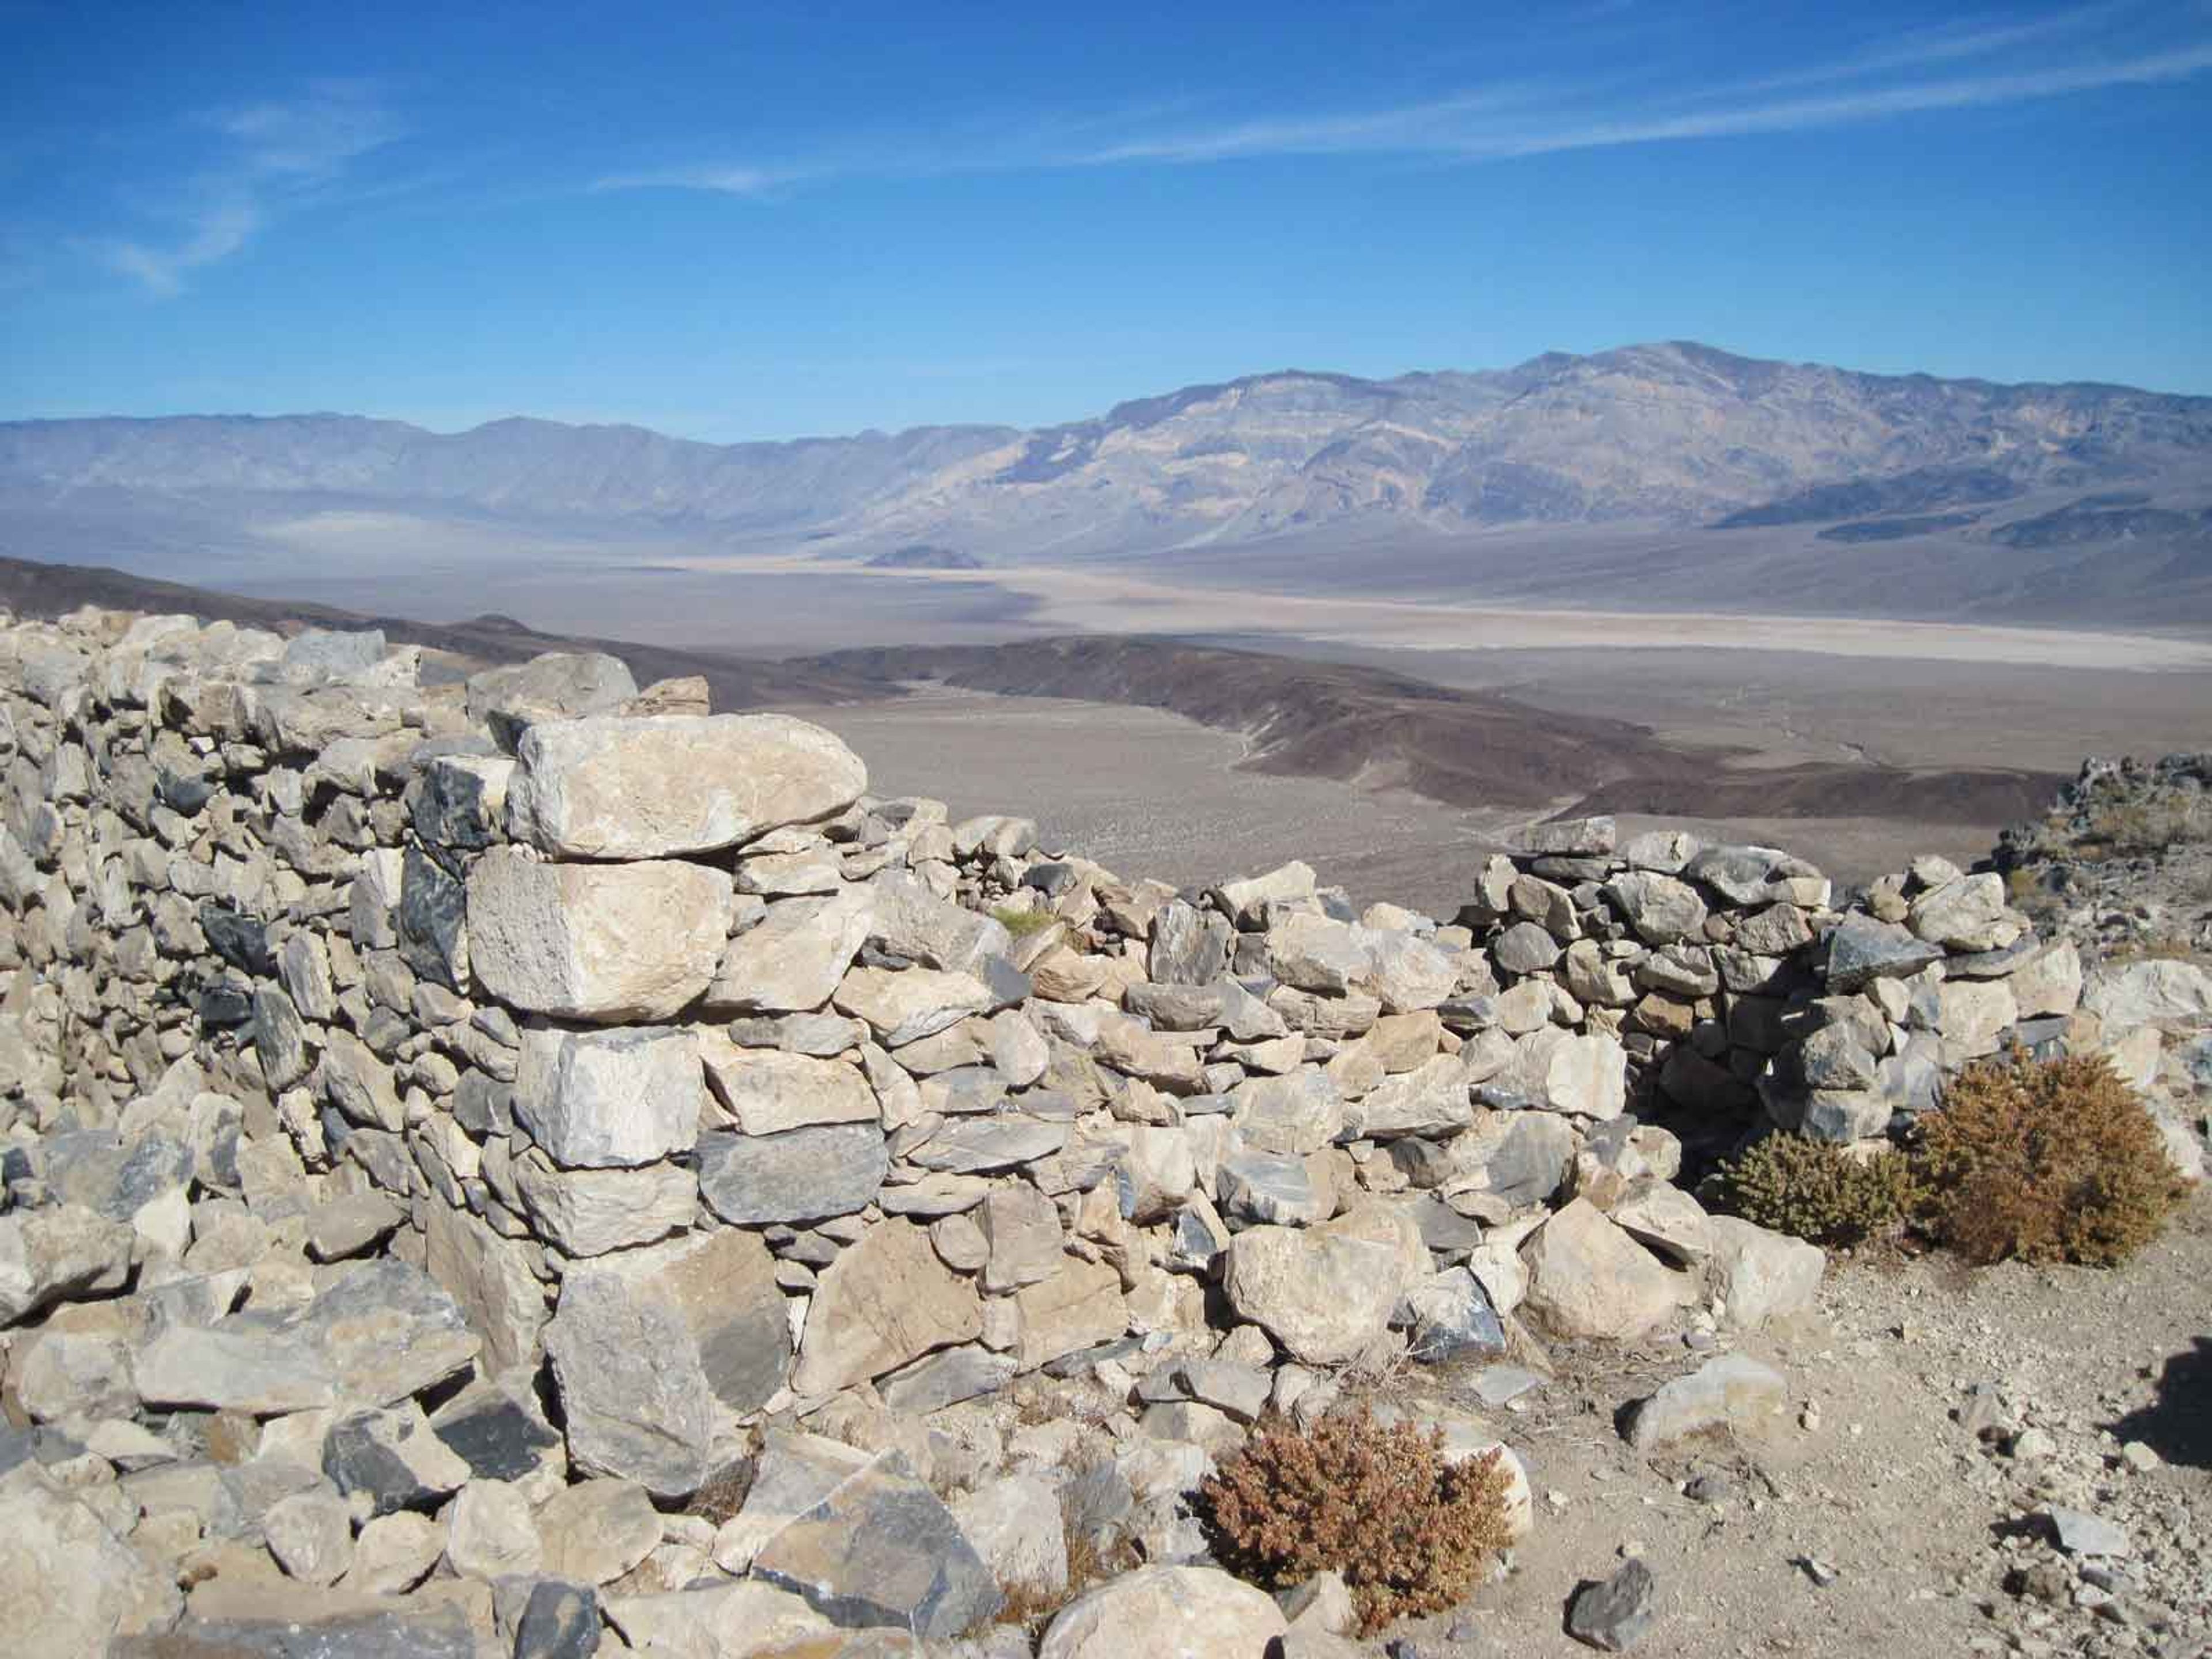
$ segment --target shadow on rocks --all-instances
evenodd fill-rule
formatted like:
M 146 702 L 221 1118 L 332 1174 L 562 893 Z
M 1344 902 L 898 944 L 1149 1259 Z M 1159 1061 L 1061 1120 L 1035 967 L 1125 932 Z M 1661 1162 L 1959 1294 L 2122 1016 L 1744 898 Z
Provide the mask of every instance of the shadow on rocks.
M 2212 1338 L 2199 1338 L 2191 1350 L 2169 1358 L 2161 1371 L 2155 1401 L 2108 1425 L 2111 1431 L 2122 1443 L 2139 1440 L 2148 1444 L 2166 1462 L 2199 1468 L 2212 1468 Z

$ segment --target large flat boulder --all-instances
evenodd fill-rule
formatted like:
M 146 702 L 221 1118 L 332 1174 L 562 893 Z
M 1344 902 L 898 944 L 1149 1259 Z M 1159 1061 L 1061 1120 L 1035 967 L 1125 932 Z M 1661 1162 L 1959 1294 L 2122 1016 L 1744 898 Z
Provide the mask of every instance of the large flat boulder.
M 793 1387 L 801 1395 L 826 1395 L 883 1375 L 937 1348 L 972 1341 L 982 1333 L 981 1303 L 972 1285 L 944 1267 L 924 1228 L 901 1218 L 872 1228 L 823 1271 L 814 1293 Z
M 601 859 L 656 859 L 717 850 L 786 824 L 815 821 L 833 815 L 854 801 L 866 787 L 866 766 L 839 738 L 818 726 L 783 714 L 635 717 L 605 715 L 535 724 L 522 736 L 507 798 L 512 833 L 553 855 Z
M 617 865 L 562 865 L 541 862 L 517 848 L 496 848 L 483 854 L 471 868 L 467 884 L 467 923 L 473 973 L 486 992 L 514 1007 L 555 1017 L 601 1024 L 665 1019 L 697 997 L 712 981 L 726 943 L 732 886 L 728 872 L 677 860 Z

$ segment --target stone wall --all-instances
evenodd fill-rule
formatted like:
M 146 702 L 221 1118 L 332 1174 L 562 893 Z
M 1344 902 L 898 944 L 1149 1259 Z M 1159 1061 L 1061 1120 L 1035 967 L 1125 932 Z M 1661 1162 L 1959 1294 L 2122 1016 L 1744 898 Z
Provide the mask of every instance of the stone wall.
M 1098 1385 L 1115 1403 L 1141 1551 L 1158 1562 L 1192 1553 L 1183 1493 L 1261 1410 L 1325 1411 L 1347 1366 L 1505 1363 L 1551 1342 L 1745 1328 L 1809 1303 L 1824 1267 L 1816 1249 L 1705 1212 L 1675 1181 L 1683 1165 L 1768 1126 L 1848 1143 L 1936 1106 L 1944 1072 L 2008 1045 L 2105 1048 L 2155 1094 L 2162 1031 L 2212 1014 L 2180 963 L 2142 963 L 2084 981 L 2080 956 L 2008 908 L 2003 879 L 1925 859 L 1848 901 L 1802 860 L 1590 821 L 1538 825 L 1518 853 L 1468 859 L 1469 903 L 1444 923 L 1382 903 L 1358 913 L 1301 864 L 1187 894 L 1039 848 L 1033 823 L 868 796 L 864 767 L 832 733 L 780 715 L 710 716 L 695 682 L 638 689 L 612 658 L 553 657 L 442 684 L 380 638 L 88 612 L 0 632 L 0 1064 L 9 1211 L 0 1217 L 0 1316 L 16 1324 L 8 1404 L 19 1425 L 242 1421 L 355 1500 L 356 1552 L 390 1508 L 445 1528 L 437 1581 L 497 1583 L 454 1546 L 469 1492 L 496 1483 L 544 1538 L 565 1493 L 622 1492 L 669 1510 L 756 1451 L 755 1500 L 718 1531 L 643 1521 L 651 1541 L 555 1576 L 608 1590 L 610 1626 L 647 1626 L 697 1576 L 781 1586 L 819 1620 L 947 1636 L 989 1610 L 1006 1565 L 948 1517 L 938 1549 L 970 1565 L 902 1604 L 837 1581 L 760 1494 L 772 1468 L 807 1492 L 847 1479 L 848 1442 L 925 1458 L 932 1415 L 1041 1374 Z M 89 1413 L 78 1382 L 106 1363 L 125 1379 Z M 106 1629 L 155 1628 L 177 1610 L 159 1596 Z M 269 1514 L 248 1505 L 242 1537 L 276 1552 Z M 2198 1148 L 2169 1111 L 2178 1160 Z

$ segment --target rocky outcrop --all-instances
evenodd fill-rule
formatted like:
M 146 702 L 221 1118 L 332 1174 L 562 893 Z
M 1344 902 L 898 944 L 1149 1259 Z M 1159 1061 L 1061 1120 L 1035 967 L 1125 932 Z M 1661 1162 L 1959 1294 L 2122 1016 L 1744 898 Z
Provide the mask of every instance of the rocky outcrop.
M 0 1436 L 4 1502 L 40 1565 L 82 1580 L 63 1640 L 257 1641 L 246 1626 L 368 1620 L 392 1652 L 606 1626 L 640 1646 L 775 1630 L 872 1653 L 858 1632 L 945 1638 L 988 1615 L 1015 1575 L 1053 1575 L 1031 1533 L 1091 1526 L 1151 1564 L 1061 1613 L 1046 1652 L 1128 1651 L 1154 1624 L 1241 1654 L 1282 1632 L 1275 1605 L 1204 1568 L 1188 1495 L 1263 1413 L 1324 1413 L 1363 1368 L 1493 1362 L 1545 1343 L 1729 1337 L 1811 1306 L 1826 1267 L 1819 1250 L 1705 1211 L 1676 1184 L 1686 1152 L 1770 1132 L 1872 1140 L 1937 1105 L 1946 1069 L 2002 1045 L 2110 1047 L 2158 1080 L 2203 1021 L 2202 988 L 2174 963 L 2096 967 L 2013 908 L 2003 883 L 1928 860 L 1850 896 L 1787 854 L 1563 822 L 1472 868 L 1456 917 L 1352 906 L 1302 865 L 1182 895 L 1041 844 L 1033 822 L 872 797 L 849 750 L 802 721 L 715 717 L 578 656 L 440 685 L 378 641 L 91 612 L 0 634 L 0 1322 L 22 1442 Z M 1053 1424 L 1016 1468 L 963 1408 L 1005 1389 L 1079 1390 L 1114 1433 Z M 1711 1376 L 1650 1409 L 1653 1425 L 1686 1422 L 1743 1389 Z

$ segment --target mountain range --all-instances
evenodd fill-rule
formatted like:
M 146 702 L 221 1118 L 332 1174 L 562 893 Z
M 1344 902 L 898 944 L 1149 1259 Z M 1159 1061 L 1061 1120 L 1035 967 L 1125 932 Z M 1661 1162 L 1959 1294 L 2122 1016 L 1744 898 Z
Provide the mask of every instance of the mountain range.
M 1579 356 L 1552 352 L 1504 371 L 1416 373 L 1382 380 L 1297 370 L 1261 374 L 1122 404 L 1096 418 L 1041 428 L 955 425 L 777 443 L 705 444 L 624 426 L 574 426 L 517 417 L 446 435 L 398 422 L 337 414 L 0 422 L 0 551 L 64 559 L 250 536 L 270 520 L 351 507 L 495 520 L 586 534 L 597 528 L 839 558 L 951 568 L 1007 562 L 1392 543 L 1431 551 L 1505 532 L 1706 532 L 1768 546 L 1777 535 L 1830 562 L 1887 541 L 1967 550 L 2006 568 L 2071 568 L 2123 544 L 2137 586 L 2160 573 L 2192 594 L 2212 586 L 2212 399 L 2094 384 L 2008 385 L 1759 361 L 1679 341 Z

